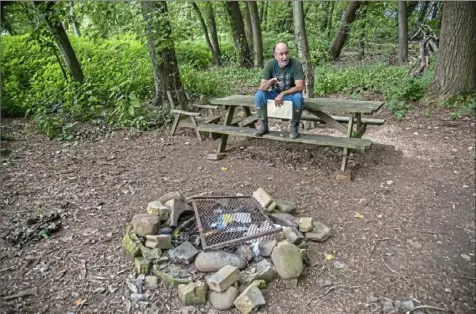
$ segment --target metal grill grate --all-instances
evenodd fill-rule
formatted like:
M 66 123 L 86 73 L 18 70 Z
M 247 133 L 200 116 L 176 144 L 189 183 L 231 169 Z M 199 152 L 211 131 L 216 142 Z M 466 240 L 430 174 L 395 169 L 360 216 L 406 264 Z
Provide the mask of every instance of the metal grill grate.
M 216 197 L 197 197 L 192 199 L 192 204 L 194 209 L 203 249 L 205 250 L 226 247 L 233 247 L 245 242 L 251 244 L 267 239 L 272 238 L 274 234 L 281 231 L 281 227 L 275 227 L 269 218 L 263 213 L 262 208 L 252 196 L 238 196 L 224 197 L 218 196 Z

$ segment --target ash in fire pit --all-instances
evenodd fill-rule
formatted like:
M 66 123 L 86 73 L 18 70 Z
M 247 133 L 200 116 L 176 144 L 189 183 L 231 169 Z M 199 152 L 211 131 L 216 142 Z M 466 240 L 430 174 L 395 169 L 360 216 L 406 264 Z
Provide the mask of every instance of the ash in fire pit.
M 238 196 L 234 197 L 198 197 L 192 198 L 192 204 L 194 209 L 202 244 L 204 250 L 221 248 L 226 247 L 234 247 L 242 243 L 254 244 L 270 238 L 270 236 L 281 231 L 281 227 L 275 227 L 268 217 L 264 214 L 261 207 L 253 197 L 247 196 Z

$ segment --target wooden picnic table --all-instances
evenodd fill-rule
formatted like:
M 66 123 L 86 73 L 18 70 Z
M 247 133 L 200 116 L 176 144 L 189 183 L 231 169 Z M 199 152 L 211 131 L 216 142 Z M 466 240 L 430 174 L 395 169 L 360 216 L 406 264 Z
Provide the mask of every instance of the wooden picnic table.
M 302 133 L 298 139 L 291 139 L 288 132 L 281 132 L 271 131 L 261 137 L 255 136 L 254 124 L 259 118 L 257 114 L 252 114 L 250 109 L 255 107 L 253 95 L 233 95 L 231 96 L 211 100 L 211 105 L 223 106 L 226 111 L 226 115 L 222 125 L 216 124 L 202 124 L 198 126 L 198 130 L 217 134 L 221 134 L 214 159 L 220 159 L 224 157 L 229 134 L 234 135 L 310 144 L 343 148 L 344 152 L 342 161 L 341 172 L 345 173 L 348 157 L 350 151 L 364 151 L 370 148 L 372 142 L 367 139 L 362 139 L 368 125 L 382 125 L 385 120 L 366 118 L 380 109 L 383 103 L 379 101 L 369 101 L 323 98 L 304 98 L 304 109 L 311 114 L 303 114 L 302 121 L 320 121 L 341 132 L 343 136 L 307 134 Z M 246 117 L 235 119 L 235 111 L 236 107 L 242 107 Z M 345 114 L 345 116 L 333 116 L 330 112 L 337 112 Z

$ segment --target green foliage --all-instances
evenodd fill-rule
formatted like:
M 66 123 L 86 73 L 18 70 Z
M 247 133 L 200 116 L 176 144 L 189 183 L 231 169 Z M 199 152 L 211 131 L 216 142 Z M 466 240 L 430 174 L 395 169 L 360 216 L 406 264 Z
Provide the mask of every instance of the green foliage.
M 343 93 L 349 95 L 355 95 L 364 92 L 373 92 L 384 96 L 387 103 L 387 108 L 395 114 L 398 119 L 402 119 L 410 108 L 409 102 L 413 102 L 422 98 L 431 79 L 432 75 L 432 71 L 427 71 L 425 75 L 421 78 L 410 78 L 407 76 L 408 68 L 404 66 L 389 66 L 383 63 L 374 65 L 360 66 L 341 69 L 336 69 L 330 66 L 323 66 L 317 68 L 315 76 L 315 85 L 314 94 L 321 96 L 336 93 Z
M 451 118 L 455 120 L 464 116 L 472 116 L 472 117 L 476 116 L 476 93 L 466 93 L 462 94 L 458 94 L 453 96 L 441 103 L 443 107 L 456 110 L 450 113 Z
M 1 67 L 2 71 L 2 109 L 5 115 L 32 115 L 39 129 L 50 137 L 60 136 L 64 138 L 76 121 L 92 121 L 120 127 L 127 126 L 144 129 L 164 122 L 169 118 L 166 109 L 146 108 L 143 103 L 153 97 L 152 71 L 147 52 L 142 43 L 128 36 L 118 39 L 98 40 L 92 45 L 87 39 L 71 37 L 72 44 L 80 60 L 86 77 L 82 85 L 66 80 L 55 56 L 43 53 L 43 49 L 34 41 L 28 41 L 28 35 L 22 36 L 8 36 L 4 38 L 3 43 Z

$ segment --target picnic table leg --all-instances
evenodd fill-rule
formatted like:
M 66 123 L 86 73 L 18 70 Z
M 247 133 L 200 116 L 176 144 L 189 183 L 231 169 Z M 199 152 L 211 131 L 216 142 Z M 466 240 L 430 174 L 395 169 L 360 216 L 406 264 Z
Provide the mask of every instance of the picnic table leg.
M 193 125 L 198 138 L 201 141 L 203 141 L 201 137 L 201 135 L 198 129 L 198 125 L 196 120 L 194 116 L 191 116 L 191 121 Z
M 361 118 L 361 113 L 356 113 L 356 133 L 355 131 L 352 135 L 353 138 L 361 138 L 364 134 L 366 130 L 367 125 L 366 123 L 362 123 Z
M 216 153 L 214 154 L 208 154 L 207 159 L 218 160 L 224 158 L 228 138 L 228 134 L 221 134 L 220 137 L 218 144 Z M 235 110 L 235 106 L 225 106 L 225 109 L 227 109 L 227 113 L 223 124 L 226 125 L 231 125 L 233 118 Z
M 244 112 L 246 117 L 248 117 L 252 115 L 251 112 L 251 111 L 250 107 L 246 106 L 241 107 L 243 108 Z
M 352 137 L 353 127 L 355 115 L 353 112 L 350 118 L 349 116 L 349 120 L 347 128 L 347 132 L 346 136 L 347 138 L 351 138 Z M 346 168 L 348 159 L 349 150 L 348 148 L 344 148 L 343 154 L 343 158 L 341 168 L 341 172 L 344 173 L 345 173 Z

